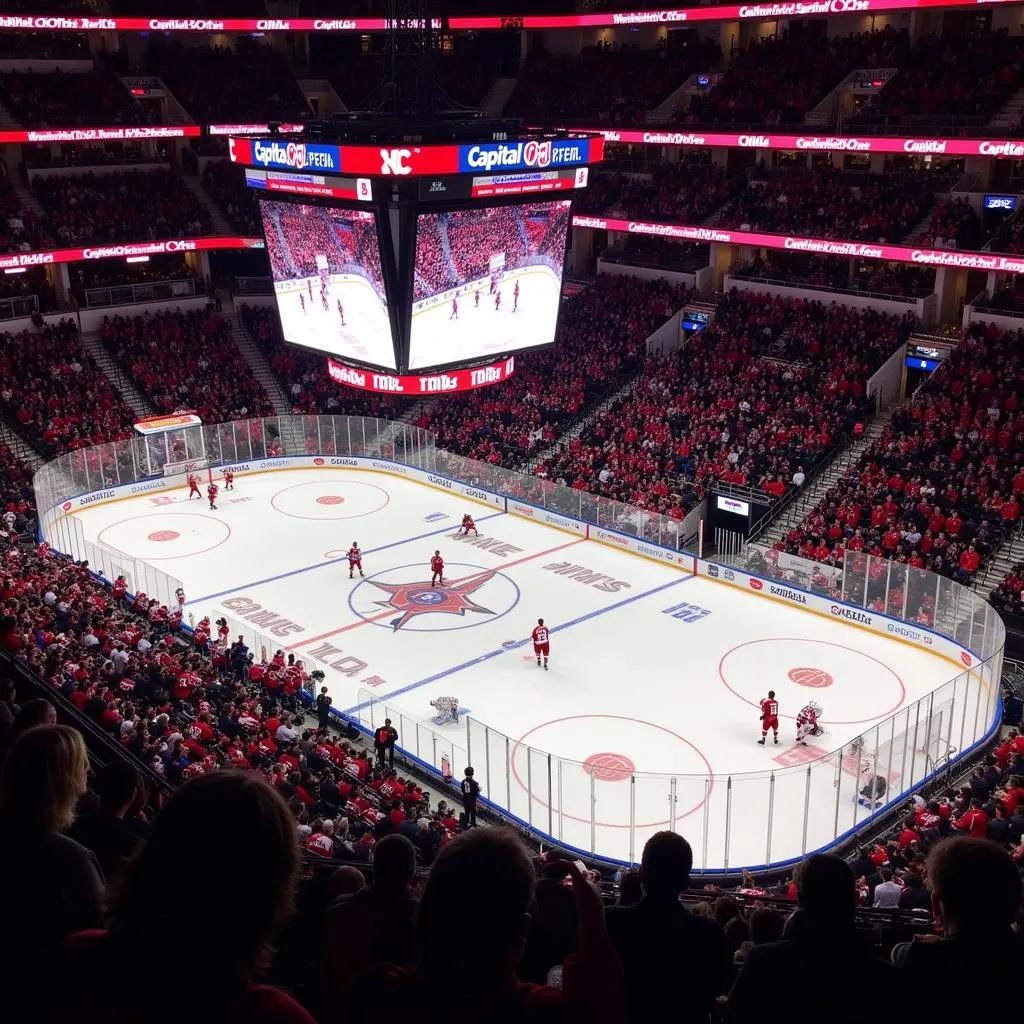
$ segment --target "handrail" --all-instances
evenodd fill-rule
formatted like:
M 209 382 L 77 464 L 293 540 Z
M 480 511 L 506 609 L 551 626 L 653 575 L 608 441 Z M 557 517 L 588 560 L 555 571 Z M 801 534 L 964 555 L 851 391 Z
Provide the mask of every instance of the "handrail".
M 782 581 L 783 600 L 804 607 L 823 601 L 838 619 L 892 626 L 887 632 L 955 662 L 958 651 L 965 669 L 933 692 L 893 714 L 827 757 L 755 773 L 630 772 L 627 785 L 597 775 L 596 769 L 566 757 L 530 747 L 475 719 L 437 730 L 424 717 L 367 692 L 353 712 L 365 728 L 389 713 L 407 740 L 406 756 L 435 774 L 475 762 L 487 795 L 508 816 L 536 834 L 586 854 L 630 862 L 667 804 L 695 815 L 690 826 L 704 833 L 695 843 L 698 868 L 721 873 L 738 864 L 782 867 L 815 850 L 835 848 L 927 782 L 939 747 L 956 745 L 964 757 L 987 741 L 999 724 L 999 690 L 1006 629 L 994 609 L 969 589 L 927 571 L 862 556 L 839 571 L 822 566 L 803 576 L 773 564 L 770 554 L 752 547 L 736 562 L 706 563 L 684 555 L 681 524 L 677 520 L 443 451 L 429 432 L 406 424 L 371 418 L 311 415 L 246 420 L 205 426 L 191 436 L 186 458 L 204 457 L 211 466 L 247 464 L 254 470 L 273 469 L 277 457 L 292 465 L 296 457 L 347 456 L 377 461 L 373 468 L 405 475 L 431 474 L 492 495 L 511 512 L 539 520 L 587 524 L 591 536 L 621 538 L 623 545 L 727 581 L 755 578 Z M 59 551 L 68 534 L 64 526 L 80 498 L 121 485 L 142 491 L 161 486 L 161 478 L 145 477 L 145 438 L 72 451 L 41 468 L 33 479 L 43 535 Z M 884 800 L 863 808 L 857 802 L 862 751 L 887 758 L 898 782 Z M 771 801 L 795 817 L 803 810 L 803 835 L 771 833 L 758 853 L 744 824 L 752 813 L 761 814 Z M 529 788 L 512 777 L 521 769 L 534 780 Z M 629 818 L 630 825 L 611 825 L 601 815 Z M 724 848 L 719 848 L 721 818 L 725 819 Z

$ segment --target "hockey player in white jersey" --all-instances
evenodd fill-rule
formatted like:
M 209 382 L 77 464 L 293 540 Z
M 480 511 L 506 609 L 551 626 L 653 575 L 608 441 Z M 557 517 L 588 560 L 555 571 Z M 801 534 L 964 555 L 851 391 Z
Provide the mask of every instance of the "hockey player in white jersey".
M 434 720 L 438 724 L 457 723 L 459 702 L 458 698 L 442 696 L 430 701 L 430 705 L 437 710 L 438 714 Z
M 799 712 L 796 720 L 797 730 L 797 742 L 803 744 L 807 736 L 822 736 L 823 730 L 819 723 L 819 719 L 823 712 L 821 706 L 814 702 L 811 702 Z

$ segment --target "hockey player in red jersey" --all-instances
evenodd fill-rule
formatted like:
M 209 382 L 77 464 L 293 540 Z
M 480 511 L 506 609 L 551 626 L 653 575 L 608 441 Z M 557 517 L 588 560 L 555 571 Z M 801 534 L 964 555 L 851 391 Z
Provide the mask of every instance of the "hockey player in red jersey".
M 209 506 L 211 510 L 216 510 L 217 507 L 215 503 L 219 489 L 216 484 L 211 482 L 207 489 L 207 493 L 209 501 Z
M 233 490 L 233 484 L 234 474 L 232 469 L 226 469 L 223 474 L 224 486 L 225 490 Z
M 350 579 L 352 579 L 355 570 L 358 570 L 361 577 L 364 577 L 361 560 L 362 554 L 357 542 L 354 541 L 347 554 L 350 572 Z
M 449 320 L 454 319 L 458 319 L 458 305 L 457 298 L 453 297 L 451 307 L 451 311 L 450 315 Z
M 520 285 L 518 280 L 517 280 L 514 287 L 513 296 L 513 308 L 512 312 L 516 312 L 518 305 L 518 301 L 520 293 Z
M 501 293 L 499 289 L 495 295 L 495 310 L 496 312 L 500 311 L 501 299 Z
M 532 636 L 533 644 L 538 666 L 542 665 L 542 657 L 544 670 L 548 670 L 548 661 L 550 650 L 549 633 L 549 629 L 545 626 L 543 618 L 538 618 L 538 625 L 532 630 Z
M 769 690 L 767 698 L 761 700 L 760 704 L 762 728 L 762 735 L 758 743 L 764 746 L 769 728 L 773 731 L 775 744 L 778 744 L 778 719 L 779 705 L 776 699 L 774 690 Z
M 432 574 L 431 586 L 435 586 L 439 583 L 443 584 L 443 580 L 444 562 L 437 549 L 431 559 L 430 566 Z
M 468 537 L 470 530 L 479 538 L 479 534 L 473 519 L 470 514 L 465 514 L 462 519 L 457 535 L 463 533 Z
M 818 736 L 822 734 L 823 730 L 819 723 L 819 719 L 823 712 L 821 706 L 814 702 L 811 702 L 799 712 L 796 720 L 797 730 L 797 742 L 804 745 L 806 736 Z
M 199 480 L 197 475 L 189 473 L 187 478 L 190 490 L 189 493 L 189 499 L 190 501 L 193 494 L 194 494 L 201 499 L 201 492 L 199 486 Z

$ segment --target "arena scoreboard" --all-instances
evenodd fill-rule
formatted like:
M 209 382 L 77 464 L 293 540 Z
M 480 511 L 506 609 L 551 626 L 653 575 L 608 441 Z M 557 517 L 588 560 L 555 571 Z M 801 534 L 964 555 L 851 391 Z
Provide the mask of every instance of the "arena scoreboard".
M 284 340 L 328 355 L 330 377 L 353 388 L 393 394 L 435 395 L 495 384 L 514 373 L 516 353 L 551 345 L 555 338 L 575 194 L 588 186 L 591 169 L 603 159 L 604 140 L 598 133 L 494 130 L 487 138 L 465 139 L 466 131 L 447 142 L 396 139 L 394 132 L 372 132 L 360 124 L 357 141 L 329 139 L 330 132 L 229 138 L 230 159 L 244 168 L 246 183 L 256 192 Z

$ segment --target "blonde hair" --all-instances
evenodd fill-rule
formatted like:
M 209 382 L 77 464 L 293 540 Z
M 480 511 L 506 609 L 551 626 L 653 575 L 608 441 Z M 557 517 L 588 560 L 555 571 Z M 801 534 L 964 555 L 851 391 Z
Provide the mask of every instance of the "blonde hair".
M 8 824 L 45 832 L 61 832 L 71 826 L 78 800 L 85 792 L 88 767 L 88 755 L 82 735 L 72 728 L 60 725 L 41 725 L 27 730 L 16 739 L 9 751 L 0 774 L 0 818 Z

